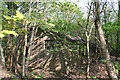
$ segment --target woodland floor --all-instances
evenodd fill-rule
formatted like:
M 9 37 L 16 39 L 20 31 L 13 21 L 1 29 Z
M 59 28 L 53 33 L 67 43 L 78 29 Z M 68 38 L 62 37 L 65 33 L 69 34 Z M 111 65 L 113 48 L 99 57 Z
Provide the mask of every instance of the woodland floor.
M 44 70 L 38 69 L 37 69 L 32 72 L 36 74 L 32 75 L 29 76 L 36 78 L 37 78 L 41 76 L 41 77 L 46 78 L 75 78 L 73 79 L 78 78 L 86 78 L 85 74 L 86 74 L 84 69 L 82 74 L 78 74 L 81 72 L 76 72 L 79 70 L 75 70 L 75 74 L 73 70 L 73 73 L 65 74 L 64 74 L 56 72 L 52 72 Z M 101 63 L 103 62 L 98 62 L 98 64 L 94 63 L 91 63 L 90 68 L 90 76 L 96 76 L 98 78 L 108 78 L 108 74 L 106 70 L 105 64 Z M 10 71 L 9 73 L 6 69 L 2 69 L 2 67 L 0 64 L 0 79 L 4 78 L 8 78 L 9 77 L 10 79 L 11 76 Z M 112 59 L 113 62 L 115 58 L 115 57 L 110 58 Z M 120 63 L 120 57 L 118 58 L 119 60 Z M 30 73 L 29 71 L 28 74 Z
M 0 64 L 0 79 L 5 78 L 11 77 L 11 75 L 5 68 L 4 70 Z

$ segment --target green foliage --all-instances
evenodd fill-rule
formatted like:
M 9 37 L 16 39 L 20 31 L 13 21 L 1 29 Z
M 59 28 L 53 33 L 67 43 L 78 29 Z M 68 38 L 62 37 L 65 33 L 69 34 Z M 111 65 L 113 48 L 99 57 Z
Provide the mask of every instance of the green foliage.
M 15 36 L 18 36 L 18 34 L 14 31 L 3 30 L 2 33 L 11 34 Z
M 89 76 L 93 79 L 96 80 L 100 80 L 96 78 L 98 77 L 94 76 Z
M 3 17 L 7 20 L 9 20 L 7 24 L 6 22 L 6 25 L 3 26 L 8 30 L 3 30 L 1 34 L 0 32 L 1 39 L 2 38 L 5 36 L 3 33 L 7 34 L 11 34 L 15 36 L 21 35 L 25 35 L 22 33 L 24 33 L 28 34 L 29 32 L 25 30 L 23 29 L 25 28 L 23 28 L 16 27 L 20 25 L 18 24 L 23 24 L 22 20 L 25 20 L 27 24 L 28 23 L 29 23 L 33 20 L 28 20 L 30 19 L 26 20 L 27 19 L 21 12 L 17 11 L 16 10 L 16 15 L 12 17 L 11 16 L 3 15 Z M 12 31 L 13 28 L 17 30 L 15 31 L 19 32 L 17 33 L 14 31 Z M 11 23 L 18 23 L 15 25 L 9 23 Z M 17 4 L 17 3 L 16 2 L 16 4 Z M 35 20 L 34 19 L 34 21 L 35 21 Z
M 9 20 L 10 19 L 14 19 L 9 16 L 2 15 L 5 17 L 5 18 Z
M 20 4 L 20 2 L 14 2 L 14 5 L 15 3 L 18 7 Z
M 30 33 L 26 30 L 24 29 L 21 31 L 27 34 Z
M 66 33 L 72 35 L 76 35 L 76 34 L 81 28 L 76 22 L 75 20 L 78 19 L 76 20 L 80 21 L 80 23 L 84 24 L 85 22 L 85 20 L 83 18 L 83 14 L 78 6 L 78 5 L 68 2 L 63 2 L 65 3 L 60 2 L 56 3 L 58 2 L 53 2 L 52 5 L 53 10 L 52 8 L 51 11 L 52 9 L 51 13 L 53 13 L 54 17 L 53 15 L 53 19 L 48 19 L 48 22 L 56 25 L 54 26 L 56 27 L 52 28 L 52 30 L 56 30 L 56 32 Z M 54 8 L 54 13 L 53 11 Z M 74 17 L 73 15 L 74 13 Z
M 116 75 L 117 74 L 119 74 L 120 64 L 118 61 L 116 61 L 114 62 L 115 68 Z
M 30 58 L 25 57 L 25 59 L 29 61 L 30 60 L 32 59 Z
M 31 77 L 33 78 L 35 76 L 35 72 L 31 72 Z
M 12 16 L 15 18 L 22 19 L 24 19 L 24 15 L 18 11 L 16 11 L 16 16 Z
M 0 33 L 0 37 L 3 38 L 5 35 L 2 33 Z
M 6 28 L 8 28 L 9 30 L 3 30 L 3 31 L 1 31 L 0 36 L 2 39 L 5 36 L 4 34 L 11 34 L 15 36 L 18 36 L 18 34 L 16 32 L 9 29 L 12 29 L 12 28 L 17 28 L 17 27 L 10 24 L 10 26 L 9 23 L 10 21 L 8 23 L 8 25 L 6 25 Z M 19 20 L 19 21 L 24 19 L 24 15 L 18 11 L 16 11 L 16 16 L 13 16 L 13 18 L 9 16 L 3 15 L 4 18 L 8 20 L 13 20 L 16 21 L 16 20 Z M 29 33 L 27 31 L 22 31 L 26 33 Z M 9 26 L 8 25 L 9 25 Z M 8 27 L 7 26 L 8 26 Z M 19 33 L 20 34 L 20 33 Z
M 20 20 L 21 20 L 25 18 L 25 16 L 21 13 L 18 11 L 16 11 L 16 16 L 13 16 L 13 18 L 9 16 L 3 15 L 5 19 L 10 20 L 15 20 L 13 21 Z
M 18 36 L 18 34 L 14 31 L 3 30 L 2 32 L 1 30 L 0 36 L 2 39 L 5 35 L 6 34 L 11 34 L 15 36 Z
M 12 76 L 15 77 L 11 80 L 19 80 L 17 77 L 17 75 Z
M 15 78 L 14 78 L 11 80 L 20 80 Z
M 35 72 L 31 72 L 31 76 L 30 79 L 32 77 L 33 79 L 36 73 Z M 44 78 L 45 74 L 40 74 L 40 76 L 36 78 Z
M 54 31 L 57 34 L 61 33 L 65 35 L 65 36 L 69 34 L 70 35 L 75 36 L 84 37 L 84 34 L 79 34 L 86 31 L 81 31 L 83 30 L 80 25 L 78 25 L 77 21 L 85 28 L 86 23 L 86 19 L 84 18 L 83 17 L 84 13 L 82 13 L 78 5 L 68 2 L 56 2 L 44 3 L 40 2 L 39 5 L 37 18 L 36 15 L 36 4 L 34 1 L 31 8 L 31 12 L 29 17 L 25 17 L 29 14 L 28 10 L 30 6 L 30 3 L 25 3 L 15 2 L 13 3 L 17 5 L 17 7 L 19 7 L 17 11 L 16 12 L 14 8 L 13 14 L 10 13 L 11 11 L 5 7 L 6 9 L 2 11 L 4 12 L 3 17 L 6 19 L 3 19 L 3 27 L 4 27 L 3 31 L 0 32 L 0 37 L 2 38 L 7 34 L 11 34 L 15 36 L 22 35 L 25 33 L 28 35 L 28 41 L 30 41 L 29 38 L 31 35 L 31 29 L 34 25 L 36 22 L 37 26 L 35 26 L 36 32 L 38 27 L 40 27 L 48 36 L 52 35 L 52 37 L 56 36 L 56 35 L 48 33 L 47 32 L 46 30 Z M 78 46 L 77 44 L 75 44 L 69 41 L 64 41 L 65 38 L 60 38 L 62 37 L 57 36 L 56 38 L 60 40 L 61 41 L 54 41 L 52 45 L 51 44 L 49 49 L 46 50 L 53 52 L 56 52 L 64 50 L 63 52 L 66 54 L 64 54 L 66 61 L 69 60 L 70 60 L 75 57 L 77 54 L 77 58 L 79 58 L 78 51 L 79 51 Z M 106 35 L 115 33 L 115 32 L 120 30 L 120 26 L 117 24 L 120 24 L 116 21 L 114 22 L 106 22 L 103 26 L 104 30 L 106 30 Z M 22 42 L 20 43 L 18 42 L 16 42 L 20 40 L 15 39 L 16 41 L 13 41 L 17 44 L 15 45 L 20 44 L 20 53 L 23 53 L 24 40 L 20 39 Z M 117 75 L 118 73 L 119 66 L 118 63 L 115 63 L 116 71 Z M 3 46 L 6 46 L 7 42 L 7 39 L 5 38 L 4 37 Z M 85 56 L 86 46 L 81 48 L 81 52 L 84 52 Z M 112 45 L 115 49 L 117 46 L 114 40 L 114 42 Z M 102 62 L 106 63 L 110 61 L 103 59 Z M 43 74 L 37 78 L 44 78 L 45 75 Z M 32 77 L 36 76 L 34 72 L 31 72 Z M 27 22 L 27 30 L 24 29 L 24 27 Z M 97 79 L 96 76 L 91 76 L 91 78 Z M 84 73 L 82 72 L 84 71 L 80 70 L 80 74 Z M 25 57 L 26 60 L 30 60 L 30 58 L 27 58 Z M 5 47 L 4 51 L 7 51 L 7 48 Z M 104 17 L 102 18 L 106 19 L 109 17 Z M 0 26 L 0 30 L 2 30 L 2 26 Z M 21 37 L 23 38 L 25 36 L 19 36 L 21 39 Z M 108 15 L 110 15 L 111 11 L 110 10 Z M 89 24 L 90 25 L 94 22 L 90 22 Z M 111 36 L 114 37 L 116 41 L 116 36 Z M 14 45 L 10 45 L 8 46 L 13 47 Z M 67 54 L 68 56 L 66 57 L 65 55 Z M 15 7 L 13 6 L 12 6 L 13 8 Z M 14 42 L 10 43 L 12 44 Z M 28 42 L 27 42 L 28 44 L 30 43 Z M 83 45 L 79 45 L 80 46 L 82 46 Z M 71 59 L 67 59 L 70 58 L 72 58 Z M 30 27 L 28 26 L 31 25 Z M 89 26 L 87 27 L 90 28 Z M 45 49 L 41 50 L 42 51 Z M 78 43 L 80 44 L 80 42 Z M 64 48 L 63 46 L 64 44 Z M 54 75 L 56 75 L 55 73 Z M 30 75 L 29 77 L 31 77 Z M 35 37 L 34 38 L 35 40 Z
M 100 60 L 104 63 L 108 63 L 110 61 L 105 59 L 104 59 Z
M 83 74 L 83 70 L 81 68 L 79 72 L 81 74 Z

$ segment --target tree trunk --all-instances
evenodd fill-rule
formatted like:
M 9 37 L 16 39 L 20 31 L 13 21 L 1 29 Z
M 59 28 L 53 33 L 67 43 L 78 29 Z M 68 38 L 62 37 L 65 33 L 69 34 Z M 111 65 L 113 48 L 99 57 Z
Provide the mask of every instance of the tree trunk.
M 5 67 L 5 63 L 4 65 L 5 61 L 3 52 L 2 43 L 2 39 L 0 39 L 0 49 L 1 53 L 0 51 L 1 55 L 0 55 L 2 59 L 1 59 L 0 63 L 4 66 L 2 67 Z
M 95 5 L 96 9 L 96 15 L 98 27 L 99 36 L 101 41 L 101 45 L 103 50 L 103 53 L 102 54 L 105 60 L 107 60 L 107 62 L 105 63 L 107 70 L 109 76 L 111 80 L 118 80 L 117 76 L 116 75 L 114 65 L 113 65 L 111 61 L 110 63 L 110 55 L 108 50 L 107 47 L 105 39 L 103 29 L 102 31 L 102 26 L 100 18 L 100 6 L 99 1 L 95 3 L 97 4 Z
M 117 52 L 118 52 L 116 56 L 117 57 L 120 55 L 120 48 L 119 50 L 120 44 L 119 40 L 120 36 L 120 30 L 118 31 L 117 32 Z M 117 23 L 120 23 L 120 1 L 118 1 L 119 10 L 118 11 L 118 20 L 119 22 Z M 119 77 L 120 75 L 120 69 L 118 75 Z M 115 59 L 117 60 L 118 58 Z M 120 24 L 119 25 L 120 27 Z
M 22 71 L 22 77 L 25 77 L 25 57 L 26 53 L 27 41 L 27 34 L 25 34 L 25 39 L 24 37 L 25 42 L 23 55 L 23 63 L 22 66 L 23 64 Z M 27 24 L 26 22 L 25 29 L 27 32 Z
M 5 61 L 3 53 L 2 43 L 2 39 L 0 37 L 0 65 L 2 63 L 4 66 L 4 61 Z M 0 33 L 2 29 L 2 9 L 3 5 L 2 7 L 2 2 L 0 2 Z
M 28 54 L 27 58 L 30 58 L 32 45 L 33 40 L 34 36 L 34 32 L 36 24 L 36 22 L 35 22 L 33 27 L 32 30 L 30 41 L 28 52 Z M 26 68 L 25 73 L 27 71 L 28 67 L 28 65 L 29 61 L 27 59 L 25 66 L 26 64 Z M 38 8 L 38 0 L 37 3 L 37 7 L 36 12 L 36 16 L 37 18 Z M 36 19 L 35 18 L 35 20 L 36 20 Z
M 87 44 L 87 52 L 86 50 L 87 54 L 87 69 L 86 78 L 88 78 L 90 73 L 90 57 L 89 44 L 89 40 L 90 36 L 89 36 L 87 31 L 86 32 Z M 91 11 L 92 5 L 92 1 L 90 7 L 87 20 L 86 29 L 87 30 L 88 30 L 89 20 Z
M 116 56 L 116 60 L 118 60 L 118 57 L 120 53 L 119 50 L 120 43 L 119 42 L 119 35 L 120 31 L 117 31 L 117 47 L 116 52 L 117 50 Z M 118 1 L 118 23 L 120 23 L 120 1 Z
M 87 77 L 86 75 L 87 79 L 90 73 L 89 69 L 90 67 L 90 58 L 89 45 L 89 37 L 87 32 L 86 31 L 87 43 Z
M 25 57 L 26 53 L 27 41 L 27 34 L 25 34 L 24 42 L 25 41 L 23 56 L 23 62 L 22 73 L 22 77 L 25 77 L 26 72 L 25 65 Z M 28 15 L 30 18 L 31 8 L 32 4 L 32 0 L 31 1 L 29 9 L 29 15 Z M 25 29 L 27 32 L 27 24 L 29 23 L 26 23 L 25 25 Z

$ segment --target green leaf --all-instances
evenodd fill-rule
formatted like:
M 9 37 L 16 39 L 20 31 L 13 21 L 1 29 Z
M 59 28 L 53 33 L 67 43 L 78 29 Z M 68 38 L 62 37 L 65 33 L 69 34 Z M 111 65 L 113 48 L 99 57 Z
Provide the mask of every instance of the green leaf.
M 44 78 L 45 75 L 44 74 L 40 74 L 42 75 L 36 78 Z
M 89 76 L 92 78 L 96 80 L 98 80 L 96 76 Z
M 119 69 L 119 65 L 117 64 L 115 65 L 116 69 Z
M 25 57 L 26 60 L 31 60 L 31 58 L 29 58 Z
M 39 78 L 44 78 L 42 77 L 36 77 Z
M 110 61 L 105 59 L 104 59 L 100 60 L 105 63 L 108 63 Z
M 54 49 L 54 51 L 60 51 L 58 49 Z
M 28 34 L 29 32 L 27 30 L 23 30 L 24 33 Z
M 4 34 L 2 33 L 0 33 L 0 37 L 3 38 L 4 36 Z
M 11 34 L 15 36 L 19 35 L 14 31 L 3 30 L 2 33 Z
M 23 19 L 24 17 L 24 15 L 18 11 L 16 11 L 16 16 L 13 17 L 18 17 L 19 19 Z
M 55 25 L 51 23 L 47 24 L 53 27 L 55 26 Z
M 105 15 L 103 18 L 107 18 Z
M 116 74 L 120 73 L 119 72 L 119 70 L 117 69 L 115 69 Z
M 0 30 L 2 30 L 2 25 L 0 25 Z
M 20 4 L 20 2 L 14 2 L 14 5 L 15 3 L 18 7 Z
M 117 61 L 113 62 L 116 64 L 119 64 L 119 62 Z
M 5 17 L 7 19 L 14 19 L 12 17 L 3 15 L 3 17 Z
M 82 74 L 83 74 L 83 70 L 80 70 L 79 73 Z
M 51 30 L 53 31 L 57 33 L 59 32 L 56 30 Z
M 26 23 L 30 23 L 31 22 L 27 20 Z
M 25 35 L 22 33 L 18 33 L 18 35 Z
M 69 51 L 74 51 L 71 49 L 69 49 Z
M 32 72 L 30 73 L 34 75 L 35 73 L 36 72 Z
M 13 80 L 18 80 L 20 79 L 13 78 Z
M 0 55 L 0 59 L 4 59 L 1 57 Z

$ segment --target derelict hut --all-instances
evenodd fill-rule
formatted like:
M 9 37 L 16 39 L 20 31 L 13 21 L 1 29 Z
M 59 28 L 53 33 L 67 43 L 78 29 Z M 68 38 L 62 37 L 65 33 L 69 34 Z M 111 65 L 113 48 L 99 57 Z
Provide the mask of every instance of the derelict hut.
M 69 65 L 70 70 L 71 69 L 72 69 L 77 66 L 81 65 L 80 62 L 81 64 L 81 59 L 83 58 L 79 57 L 83 55 L 80 55 L 84 53 L 84 51 L 80 51 L 80 47 L 76 47 L 80 45 L 82 45 L 86 46 L 86 41 L 83 39 L 79 37 L 73 37 L 70 35 L 66 35 L 56 32 L 48 30 L 44 30 L 38 29 L 37 34 L 36 32 L 36 37 L 34 38 L 33 45 L 30 58 L 31 59 L 29 65 L 29 69 L 35 70 L 36 69 L 43 69 L 53 71 L 59 71 L 63 73 L 66 73 L 66 71 Z M 76 51 L 71 51 L 71 50 L 75 50 Z M 74 45 L 78 45 L 76 46 Z M 68 42 L 65 42 L 66 41 Z
M 50 35 L 45 35 L 47 34 L 43 32 L 45 31 L 43 30 L 38 29 L 40 30 L 36 33 L 36 37 L 34 38 L 33 45 L 30 58 L 31 59 L 29 65 L 29 69 L 35 70 L 33 69 L 38 69 L 40 68 L 49 70 L 54 71 L 59 69 L 60 71 L 61 62 L 63 65 L 63 61 L 60 61 L 59 57 L 62 58 L 61 60 L 63 60 L 62 55 L 61 57 L 61 54 L 60 56 L 58 55 L 62 52 L 58 50 L 59 51 L 54 51 L 53 49 L 57 46 L 54 46 L 54 42 L 58 40 L 55 40 L 56 38 L 53 34 L 49 32 Z M 48 34 L 48 31 L 47 32 Z

